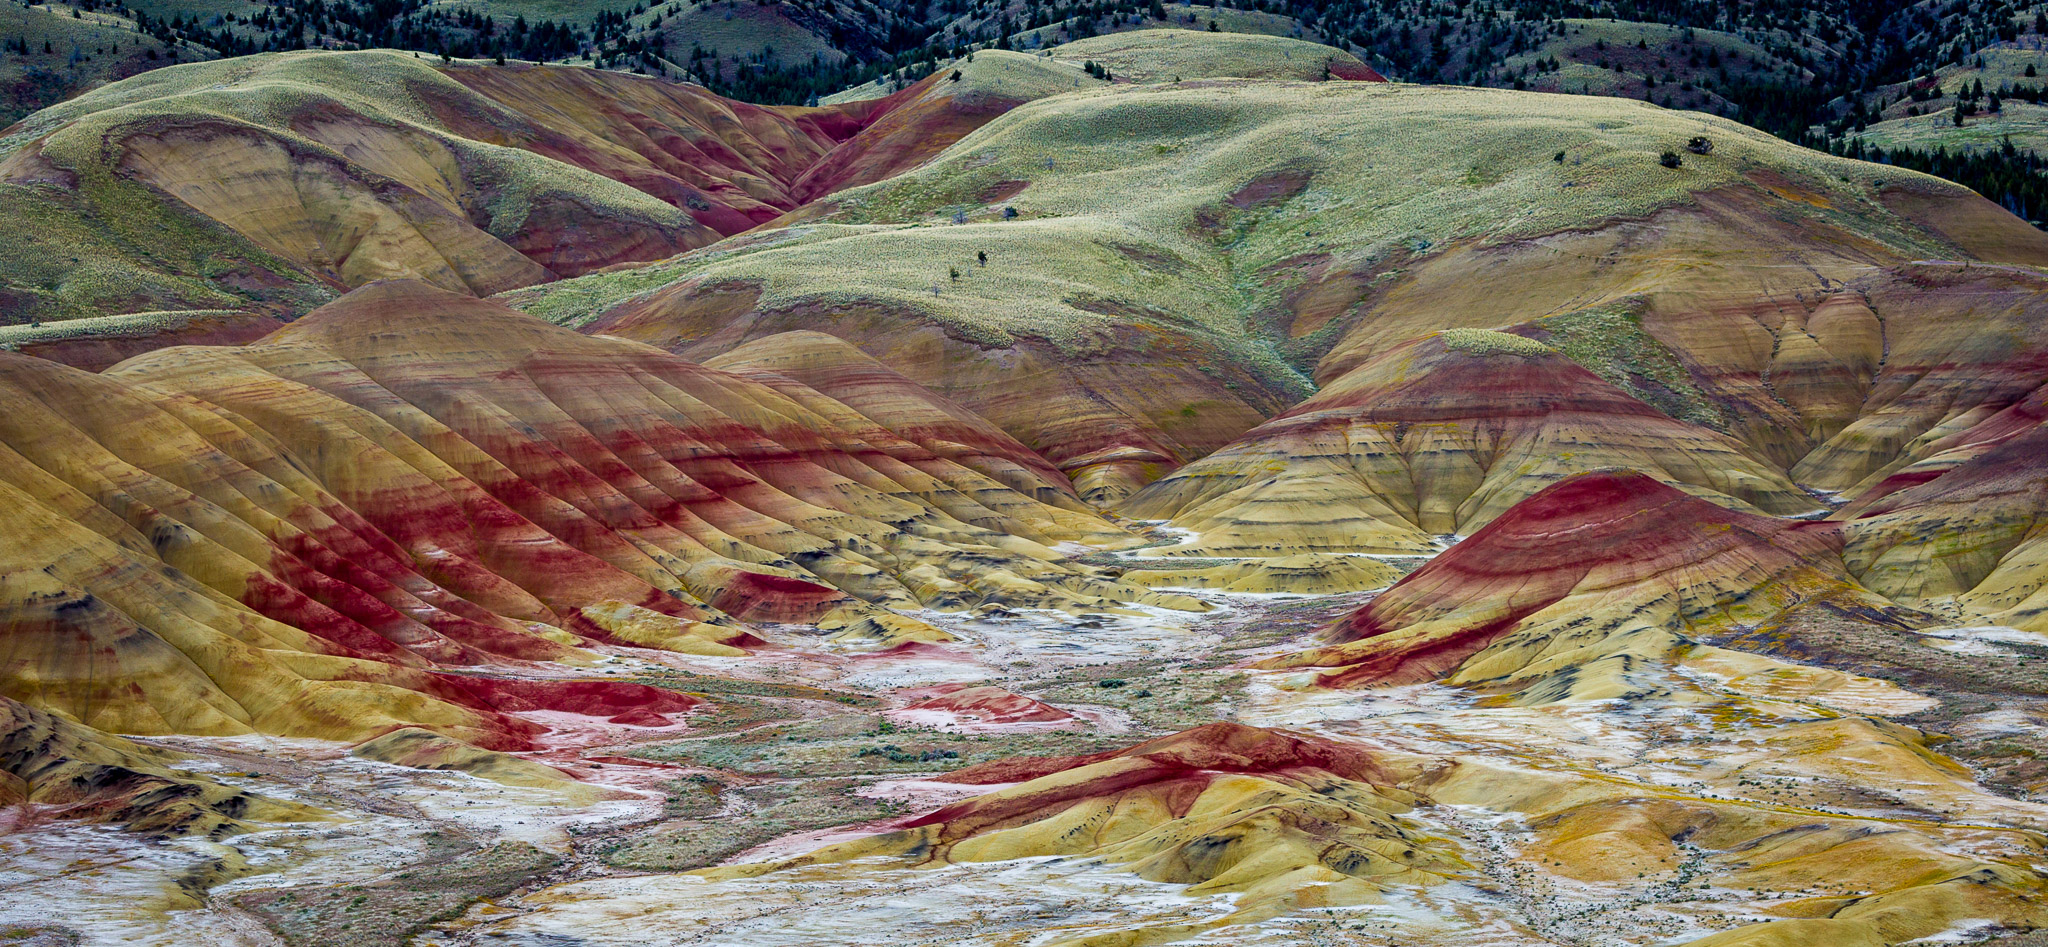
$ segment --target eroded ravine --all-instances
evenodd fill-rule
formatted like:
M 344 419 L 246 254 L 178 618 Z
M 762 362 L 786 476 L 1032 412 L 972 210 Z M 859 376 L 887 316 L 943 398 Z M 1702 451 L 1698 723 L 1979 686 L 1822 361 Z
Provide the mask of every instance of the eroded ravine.
M 501 673 L 538 678 L 608 677 L 681 690 L 709 701 L 683 725 L 639 726 L 555 711 L 524 715 L 549 728 L 540 749 L 516 755 L 577 777 L 509 786 L 503 772 L 418 769 L 353 757 L 344 743 L 271 737 L 154 739 L 141 742 L 190 755 L 182 765 L 234 786 L 330 811 L 329 821 L 268 827 L 220 841 L 152 842 L 130 833 L 15 817 L 5 883 L 27 903 L 59 898 L 92 920 L 88 934 L 136 943 L 518 945 L 693 944 L 973 943 L 1510 944 L 1667 944 L 1873 894 L 1854 870 L 1833 877 L 1773 871 L 1745 856 L 1786 832 L 1835 832 L 1890 840 L 1926 868 L 2034 860 L 2048 808 L 1984 790 L 1962 770 L 1891 732 L 1879 714 L 1920 712 L 1933 701 L 1882 680 L 1847 676 L 1830 689 L 1780 698 L 1756 691 L 1755 676 L 1803 674 L 1797 667 L 1701 646 L 1628 672 L 1635 692 L 1606 700 L 1518 701 L 1434 683 L 1365 690 L 1313 688 L 1304 672 L 1259 670 L 1252 663 L 1314 645 L 1316 632 L 1378 594 L 1244 594 L 1187 589 L 1214 607 L 1207 615 L 1139 607 L 1083 616 L 1026 609 L 975 616 L 919 613 L 960 640 L 866 652 L 795 626 L 768 626 L 776 647 L 741 659 L 615 648 L 592 670 L 531 663 Z M 920 815 L 1008 785 L 947 783 L 947 772 L 1011 758 L 1101 754 L 1217 720 L 1310 734 L 1400 762 L 1418 802 L 1397 818 L 1462 862 L 1438 883 L 1385 885 L 1372 898 L 1292 899 L 1284 909 L 1248 908 L 1257 896 L 1149 880 L 1127 865 L 1083 854 L 926 864 L 879 856 L 730 878 L 688 873 L 703 866 L 781 861 L 891 831 Z M 911 709 L 918 698 L 991 688 L 1023 703 L 949 711 Z M 1985 660 L 2048 651 L 2047 643 L 2008 631 Z M 420 903 L 416 880 L 452 863 L 454 880 Z M 1629 838 L 1629 824 L 1663 820 L 1661 851 Z M 1575 848 L 1587 833 L 1625 840 L 1599 859 Z M 1052 708 L 1061 719 L 1004 721 L 1016 709 Z M 34 924 L 25 909 L 0 907 L 0 923 Z M 1925 763 L 1919 771 L 1869 769 L 1903 759 Z M 1586 811 L 1644 809 L 1621 820 Z M 1142 569 L 1143 553 L 1110 557 Z

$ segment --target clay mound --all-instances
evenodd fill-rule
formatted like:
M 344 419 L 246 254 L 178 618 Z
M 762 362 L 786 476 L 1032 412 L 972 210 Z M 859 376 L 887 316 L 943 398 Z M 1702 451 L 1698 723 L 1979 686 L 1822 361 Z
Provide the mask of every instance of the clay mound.
M 906 646 L 956 641 L 955 636 L 927 622 L 894 612 L 879 609 L 847 607 L 836 610 L 814 622 L 819 629 L 832 632 L 833 641 L 873 647 L 884 651 Z
M 1925 460 L 1899 468 L 1838 514 L 1849 542 L 1843 556 L 1851 572 L 1868 587 L 1903 604 L 1940 611 L 1958 611 L 1979 622 L 2048 631 L 2048 387 L 2007 408 L 1928 446 Z
M 910 87 L 870 103 L 851 102 L 834 108 L 849 110 L 867 106 L 873 113 L 868 125 L 806 171 L 791 190 L 802 201 L 814 200 L 844 189 L 881 181 L 919 166 L 992 119 L 1025 102 L 1108 85 L 1080 68 L 1085 61 L 1097 61 L 1127 81 L 1155 82 L 1212 77 L 1318 80 L 1330 78 L 1386 81 L 1352 54 L 1314 43 L 1250 34 L 1218 34 L 1157 28 L 1100 36 L 1052 48 L 1047 57 L 1005 50 L 979 49 L 971 61 L 958 61 Z
M 1333 645 L 1269 661 L 1267 667 L 1318 667 L 1318 681 L 1329 686 L 1391 685 L 1432 680 L 1506 687 L 1550 679 L 1562 696 L 1597 697 L 1621 685 L 1615 675 L 1630 657 L 1662 658 L 1680 641 L 1680 633 L 1715 630 L 1764 617 L 1806 598 L 1860 592 L 1841 564 L 1842 530 L 1833 523 L 1787 521 L 1736 511 L 1690 496 L 1636 471 L 1595 471 L 1567 478 L 1525 500 L 1334 626 Z
M 167 755 L 0 696 L 0 806 L 18 807 L 17 816 L 61 818 L 113 823 L 156 837 L 197 836 L 215 840 L 249 829 L 249 822 L 314 822 L 328 817 L 322 810 L 247 793 L 192 773 L 176 771 Z
M 1075 488 L 1058 469 L 1003 431 L 957 403 L 933 393 L 841 339 L 820 332 L 803 331 L 780 334 L 752 342 L 703 363 L 708 367 L 753 376 L 795 397 L 806 389 L 823 394 L 882 426 L 898 438 L 925 445 L 945 459 L 970 468 L 1040 502 L 1086 512 L 1088 508 L 1075 502 Z M 868 429 L 863 435 L 881 434 Z
M 1268 594 L 1323 595 L 1383 588 L 1399 578 L 1400 571 L 1387 563 L 1366 557 L 1322 554 L 1303 554 L 1270 559 L 1251 559 L 1200 568 L 1133 569 L 1124 573 L 1123 582 L 1149 587 L 1190 587 L 1245 594 Z
M 1035 699 L 1016 694 L 995 686 L 954 684 L 936 687 L 912 693 L 926 695 L 903 706 L 900 711 L 915 721 L 929 718 L 954 719 L 981 724 L 1055 723 L 1076 719 L 1073 714 Z
M 143 308 L 211 308 L 246 293 L 270 314 L 297 314 L 322 295 L 382 278 L 415 277 L 456 292 L 487 294 L 628 261 L 657 259 L 716 240 L 719 234 L 674 205 L 583 168 L 502 144 L 540 133 L 515 112 L 448 79 L 420 59 L 401 53 L 300 51 L 173 67 L 115 83 L 29 117 L 14 130 L 0 174 L 12 211 L 46 222 L 41 238 L 65 245 L 60 260 L 10 257 L 4 276 L 18 317 L 47 319 Z M 496 131 L 473 140 L 440 121 L 443 115 L 477 116 Z M 87 222 L 119 213 L 125 225 L 106 229 Z M 214 259 L 236 261 L 225 273 Z
M 0 484 L 13 530 L 0 546 L 0 633 L 11 641 L 3 693 L 116 732 L 232 734 L 254 731 L 360 740 L 403 726 L 421 726 L 487 749 L 521 749 L 541 727 L 507 714 L 531 710 L 675 712 L 689 705 L 633 685 L 594 681 L 564 689 L 434 675 L 433 666 L 582 658 L 583 646 L 629 645 L 733 656 L 760 645 L 742 620 L 819 622 L 889 640 L 945 636 L 887 607 L 1050 607 L 1092 612 L 1131 601 L 1200 609 L 1199 603 L 1120 584 L 1065 560 L 1050 543 L 1127 537 L 1097 517 L 1039 503 L 927 449 L 815 391 L 783 391 L 625 342 L 584 337 L 487 303 L 411 282 L 370 286 L 249 347 L 163 349 L 94 375 L 38 359 L 0 353 Z
M 467 64 L 441 70 L 442 74 L 500 109 L 490 113 L 438 107 L 435 114 L 455 133 L 471 139 L 521 147 L 567 165 L 592 171 L 688 211 L 692 218 L 721 235 L 737 234 L 789 211 L 803 203 L 794 182 L 881 110 L 873 106 L 810 110 L 764 107 L 722 98 L 698 86 L 587 68 L 517 65 L 502 67 Z
M 748 649 L 766 643 L 741 627 L 715 624 L 670 614 L 619 600 L 607 600 L 596 604 L 578 607 L 569 615 L 567 627 L 593 639 L 690 654 L 736 657 L 749 653 Z M 801 589 L 815 593 L 817 587 L 806 584 Z M 734 577 L 743 581 L 755 573 Z
M 2041 896 L 2048 879 L 1999 853 L 1962 851 L 1950 844 L 1957 827 L 1934 821 L 1855 818 L 1812 809 L 1705 798 L 1591 774 L 1504 764 L 1497 760 L 1462 757 L 1402 786 L 1441 806 L 1478 806 L 1517 815 L 1530 832 L 1517 857 L 1576 882 L 1629 886 L 1674 870 L 1691 858 L 1716 888 L 1780 892 L 1784 899 L 1728 930 L 1690 943 L 1720 945 L 1897 944 L 1935 935 L 1964 919 L 1995 919 L 2016 929 L 2033 929 L 2041 923 Z M 1926 748 L 1925 737 L 1904 727 L 1860 718 L 1846 718 L 1747 730 L 1739 751 L 1709 763 L 1709 778 L 1771 778 L 1796 772 L 1803 785 L 1837 785 L 1847 794 L 1863 792 L 1871 772 L 1909 773 L 1914 785 L 1973 787 L 1969 772 Z
M 1288 903 L 1354 903 L 1392 885 L 1431 885 L 1464 865 L 1453 849 L 1416 831 L 1403 817 L 1416 798 L 1391 784 L 1398 778 L 1366 750 L 1293 733 L 1218 723 L 1085 760 L 1042 761 L 1055 767 L 1039 774 L 1019 768 L 1020 783 L 907 821 L 901 830 L 831 846 L 788 861 L 705 870 L 711 876 L 742 876 L 884 855 L 902 856 L 916 863 L 977 862 L 1048 856 L 1091 856 L 1122 865 L 1147 880 L 1190 885 L 1189 893 L 1245 892 L 1238 909 L 1246 914 Z
M 1400 345 L 1335 381 L 1316 396 L 1246 434 L 1230 446 L 1151 485 L 1119 507 L 1131 517 L 1171 520 L 1199 537 L 1155 552 L 1167 555 L 1271 555 L 1305 551 L 1421 552 L 1431 549 L 1433 535 L 1471 532 L 1562 477 L 1587 469 L 1624 465 L 1691 488 L 1733 506 L 1755 505 L 1779 514 L 1815 510 L 1815 502 L 1742 444 L 1722 434 L 1671 418 L 1619 389 L 1551 347 L 1519 336 L 1474 330 L 1452 330 Z
M 415 728 L 403 728 L 358 745 L 349 752 L 351 756 L 417 769 L 457 771 L 508 786 L 563 790 L 572 789 L 574 782 L 571 776 L 544 764 L 500 752 L 480 749 L 432 732 Z
M 1926 734 L 1861 716 L 1817 719 L 1803 715 L 1785 726 L 1762 714 L 1729 721 L 1743 737 L 1704 759 L 1695 740 L 1646 747 L 1649 759 L 1682 761 L 1703 783 L 1690 788 L 1641 782 L 1604 768 L 1560 764 L 1540 747 L 1491 745 L 1491 751 L 1411 753 L 1289 731 L 1220 723 L 1088 757 L 1001 760 L 946 777 L 992 788 L 987 793 L 794 858 L 726 865 L 693 873 L 746 896 L 767 888 L 786 892 L 872 881 L 893 897 L 906 867 L 1019 860 L 966 874 L 1091 870 L 1106 862 L 1151 880 L 1186 886 L 1172 895 L 1238 894 L 1225 910 L 1160 917 L 1110 904 L 1101 917 L 1061 918 L 1057 931 L 1071 943 L 1255 942 L 1269 927 L 1233 938 L 1205 932 L 1301 909 L 1415 899 L 1468 906 L 1472 888 L 1421 890 L 1450 877 L 1471 886 L 1520 885 L 1515 878 L 1629 896 L 1683 886 L 1708 888 L 1720 906 L 1742 905 L 1743 911 L 1710 913 L 1696 926 L 1660 926 L 1641 938 L 1662 942 L 1719 929 L 1708 944 L 1905 943 L 1973 923 L 2028 931 L 2041 923 L 2048 878 L 2030 865 L 2034 843 L 2028 830 L 1957 814 L 1982 801 L 2008 813 L 2016 803 L 1984 793 L 1968 770 L 1930 750 Z M 1868 773 L 1896 773 L 1905 792 L 1939 799 L 1948 819 L 1894 815 L 1898 797 L 1880 797 L 1872 816 Z M 555 903 L 588 904 L 606 887 L 567 887 Z M 1497 924 L 1520 942 L 1538 938 L 1511 916 Z M 1396 941 L 1433 944 L 1439 928 Z M 1776 797 L 1778 786 L 1796 786 L 1792 801 Z

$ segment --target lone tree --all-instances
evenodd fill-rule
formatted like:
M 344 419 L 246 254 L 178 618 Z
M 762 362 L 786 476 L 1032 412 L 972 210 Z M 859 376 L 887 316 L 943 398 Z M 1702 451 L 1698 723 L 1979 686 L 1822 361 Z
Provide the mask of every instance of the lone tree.
M 977 251 L 977 256 L 978 264 L 985 267 L 988 260 L 988 256 L 985 250 L 981 251 Z

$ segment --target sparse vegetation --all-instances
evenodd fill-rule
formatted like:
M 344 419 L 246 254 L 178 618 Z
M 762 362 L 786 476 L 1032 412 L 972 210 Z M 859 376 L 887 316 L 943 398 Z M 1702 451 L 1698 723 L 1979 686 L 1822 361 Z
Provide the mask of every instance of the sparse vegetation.
M 1701 391 L 1676 355 L 1642 329 L 1636 305 L 1625 303 L 1550 317 L 1536 322 L 1542 341 L 1600 377 L 1673 418 L 1720 430 L 1728 424 L 1720 409 Z
M 365 884 L 307 885 L 260 891 L 236 897 L 236 905 L 258 916 L 293 947 L 399 947 L 432 924 L 458 916 L 469 905 L 481 899 L 500 897 L 560 864 L 560 858 L 522 842 L 502 842 L 488 847 L 444 856 L 383 881 Z
M 1467 354 L 1480 356 L 1502 354 L 1523 357 L 1537 357 L 1556 353 L 1555 349 L 1539 341 L 1507 333 L 1489 330 L 1468 328 L 1445 329 L 1439 334 L 1447 348 Z

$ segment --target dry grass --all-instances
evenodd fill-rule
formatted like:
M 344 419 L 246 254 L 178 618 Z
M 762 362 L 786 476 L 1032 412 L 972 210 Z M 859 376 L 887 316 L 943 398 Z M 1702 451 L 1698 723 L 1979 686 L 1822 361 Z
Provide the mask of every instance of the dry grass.
M 1145 19 L 1136 25 L 1123 21 L 1110 28 L 1116 34 L 1163 27 L 1205 31 L 1210 22 L 1216 22 L 1219 34 L 1244 34 L 1289 37 L 1301 37 L 1304 31 L 1300 21 L 1290 16 L 1253 10 L 1240 10 L 1221 5 L 1175 3 L 1162 5 L 1168 17 L 1163 21 Z M 1060 22 L 1015 34 L 1014 42 L 1034 49 L 1056 45 L 1073 39 Z
M 1827 196 L 1834 213 L 1858 217 L 1857 229 L 1917 253 L 1933 252 L 1876 201 L 1873 181 L 1906 173 L 1810 151 L 1717 117 L 1610 99 L 1379 83 L 1230 81 L 1090 89 L 1031 102 L 999 117 L 915 172 L 838 194 L 823 221 L 727 242 L 630 274 L 606 274 L 525 291 L 518 304 L 548 318 L 574 325 L 627 298 L 681 280 L 758 282 L 767 309 L 808 301 L 874 301 L 923 314 L 984 345 L 1001 346 L 1024 334 L 1049 339 L 1073 352 L 1088 352 L 1111 328 L 1136 324 L 1223 340 L 1236 356 L 1283 376 L 1292 372 L 1255 314 L 1278 305 L 1289 284 L 1270 275 L 1289 261 L 1313 255 L 1353 267 L 1458 241 L 1505 242 L 1653 212 L 1765 168 Z M 1714 139 L 1716 151 L 1669 170 L 1657 158 L 1699 134 Z M 1300 193 L 1231 204 L 1249 185 L 1298 177 Z M 977 195 L 1014 180 L 1031 184 L 1011 200 L 983 205 Z
M 1115 77 L 1145 82 L 1218 77 L 1285 79 L 1312 81 L 1323 79 L 1326 63 L 1340 61 L 1362 66 L 1355 56 L 1318 43 L 1267 35 L 1166 29 L 1102 35 L 1068 43 L 1049 50 L 1052 59 L 1076 65 L 1092 60 L 1108 68 Z
M 170 48 L 135 30 L 133 20 L 104 11 L 84 12 L 74 19 L 72 6 L 46 2 L 39 5 L 0 4 L 0 36 L 25 40 L 30 50 L 24 55 L 10 51 L 0 58 L 0 128 L 39 109 L 98 85 L 171 63 L 174 57 L 187 62 L 216 57 L 212 50 L 182 43 Z M 50 53 L 42 52 L 45 42 L 50 46 Z
M 181 328 L 195 318 L 236 315 L 238 310 L 213 310 L 154 311 L 75 319 L 43 324 L 0 326 L 0 349 L 16 349 L 25 344 L 64 340 L 149 335 Z
M 1288 28 L 1207 33 L 1187 23 L 1188 6 L 1168 6 L 1168 20 L 1147 26 L 1034 49 L 1029 52 L 980 50 L 971 61 L 963 59 L 943 65 L 939 71 L 961 70 L 965 89 L 1015 99 L 1033 99 L 1108 85 L 1081 70 L 1090 60 L 1108 68 L 1117 81 L 1144 83 L 1206 78 L 1251 78 L 1321 80 L 1327 63 L 1336 60 L 1362 65 L 1355 56 L 1327 46 L 1284 37 Z M 862 101 L 888 95 L 892 87 L 881 79 L 822 98 L 822 104 Z M 1223 9 L 1222 14 L 1280 19 L 1271 15 Z M 1192 7 L 1198 23 L 1218 11 Z M 959 87 L 942 84 L 938 91 L 959 91 Z
M 1063 62 L 1046 55 L 992 49 L 974 52 L 972 60 L 964 58 L 943 65 L 939 71 L 943 73 L 960 72 L 961 79 L 938 83 L 926 95 L 954 96 L 972 94 L 1020 100 L 1031 100 L 1108 84 L 1083 72 L 1080 61 Z M 890 94 L 891 88 L 886 80 L 878 80 L 820 99 L 824 105 L 875 99 Z
M 1549 346 L 1534 340 L 1498 331 L 1470 328 L 1443 329 L 1439 334 L 1447 348 L 1470 355 L 1506 355 L 1520 357 L 1538 357 L 1556 352 Z
M 1972 152 L 2002 148 L 2008 140 L 2020 150 L 2048 153 L 2048 106 L 2009 100 L 2004 102 L 2000 113 L 1981 113 L 1967 118 L 1961 127 L 1953 123 L 1953 107 L 1942 107 L 1928 115 L 1902 117 L 1872 124 L 1854 136 L 1871 146 L 1885 148 L 1909 148 L 1925 151 L 1944 149 L 1950 152 Z

